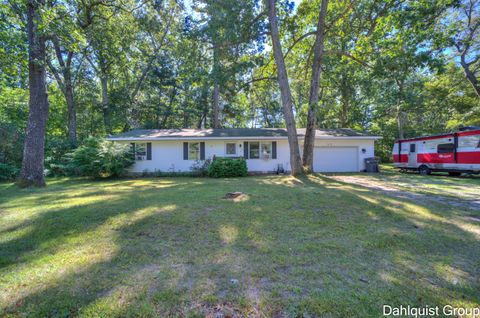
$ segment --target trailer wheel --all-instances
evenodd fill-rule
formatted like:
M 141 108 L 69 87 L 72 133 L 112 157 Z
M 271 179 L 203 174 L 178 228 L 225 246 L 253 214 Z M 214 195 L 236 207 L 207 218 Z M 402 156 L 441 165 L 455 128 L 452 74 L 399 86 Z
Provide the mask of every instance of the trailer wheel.
M 429 175 L 431 174 L 431 170 L 425 165 L 423 165 L 419 167 L 418 170 L 420 174 L 420 175 L 427 176 L 425 175 Z
M 457 176 L 457 177 L 461 175 L 461 172 L 457 172 L 451 171 L 453 172 L 448 172 L 449 176 Z

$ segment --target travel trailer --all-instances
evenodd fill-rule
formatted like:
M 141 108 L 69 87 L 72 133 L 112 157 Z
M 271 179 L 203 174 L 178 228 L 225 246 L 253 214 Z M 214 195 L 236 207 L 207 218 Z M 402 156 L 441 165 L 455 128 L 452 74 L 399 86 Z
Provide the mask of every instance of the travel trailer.
M 394 144 L 392 151 L 394 166 L 404 171 L 409 170 L 416 170 L 423 175 L 427 175 L 433 172 L 447 172 L 454 177 L 463 173 L 480 174 L 480 127 L 463 127 L 457 132 L 431 136 L 427 136 L 408 139 L 397 140 Z

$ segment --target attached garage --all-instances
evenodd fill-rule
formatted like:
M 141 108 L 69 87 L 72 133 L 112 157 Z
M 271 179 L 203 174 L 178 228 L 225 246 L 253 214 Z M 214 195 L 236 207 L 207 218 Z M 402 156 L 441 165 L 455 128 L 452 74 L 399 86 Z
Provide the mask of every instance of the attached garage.
M 359 151 L 358 147 L 315 147 L 314 152 L 314 172 L 355 172 L 360 171 L 359 166 Z

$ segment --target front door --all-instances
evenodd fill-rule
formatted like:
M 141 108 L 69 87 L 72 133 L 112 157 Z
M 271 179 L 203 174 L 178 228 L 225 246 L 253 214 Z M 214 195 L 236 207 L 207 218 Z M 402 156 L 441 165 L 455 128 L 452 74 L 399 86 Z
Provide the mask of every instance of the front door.
M 416 145 L 415 143 L 411 143 L 409 146 L 408 161 L 408 166 L 411 167 L 416 167 L 417 163 L 417 156 Z

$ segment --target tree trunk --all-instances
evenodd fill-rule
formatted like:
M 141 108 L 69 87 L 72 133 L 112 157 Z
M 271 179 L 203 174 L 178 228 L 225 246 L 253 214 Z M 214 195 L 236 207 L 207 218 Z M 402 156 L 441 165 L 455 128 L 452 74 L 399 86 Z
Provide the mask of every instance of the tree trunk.
M 112 130 L 111 128 L 110 115 L 109 103 L 108 90 L 108 85 L 107 78 L 106 74 L 103 74 L 100 78 L 101 83 L 102 99 L 102 109 L 104 122 L 105 130 L 107 134 L 111 134 Z
M 307 124 L 304 141 L 303 156 L 303 165 L 305 172 L 309 173 L 313 171 L 313 157 L 315 141 L 316 125 L 316 120 L 319 98 L 319 87 L 321 75 L 321 70 L 322 60 L 324 53 L 324 45 L 325 23 L 326 14 L 327 12 L 328 0 L 322 0 L 316 34 L 316 37 L 314 47 L 314 57 L 312 67 L 312 72 L 310 86 L 310 91 L 308 107 Z
M 219 113 L 219 91 L 220 89 L 218 83 L 216 83 L 215 82 L 212 96 L 213 100 L 213 128 L 220 128 Z
M 396 81 L 399 91 L 397 103 L 397 123 L 398 133 L 399 139 L 404 139 L 404 128 L 405 124 L 406 114 L 403 110 L 402 106 L 403 102 L 404 81 L 402 79 L 401 81 L 396 79 Z
M 342 108 L 341 106 L 340 120 L 340 124 L 341 128 L 346 128 L 348 125 L 348 113 L 350 106 L 350 100 L 348 94 L 348 89 L 346 77 L 342 76 L 341 82 L 340 84 L 341 102 Z
M 72 82 L 70 74 L 70 71 L 65 71 L 65 96 L 67 104 L 68 124 L 68 129 L 69 139 L 72 147 L 77 147 L 77 136 L 76 113 L 76 107 L 74 99 L 74 95 Z
M 177 88 L 175 87 L 173 87 L 170 96 L 169 103 L 165 111 L 161 125 L 161 128 L 167 128 L 167 123 L 172 113 L 173 103 L 174 103 L 177 92 Z
M 27 125 L 23 156 L 22 167 L 18 182 L 19 186 L 45 186 L 44 171 L 44 160 L 45 132 L 48 115 L 48 110 L 49 106 L 46 88 L 46 63 L 45 38 L 39 33 L 38 26 L 41 22 L 40 19 L 39 6 L 43 5 L 43 1 L 29 0 L 27 7 L 27 28 L 29 51 L 29 59 L 28 63 L 29 69 L 29 113 Z
M 72 147 L 75 148 L 77 144 L 76 119 L 76 110 L 74 98 L 73 84 L 71 72 L 71 66 L 74 53 L 73 51 L 68 51 L 66 62 L 64 60 L 60 44 L 58 38 L 53 38 L 52 40 L 60 69 L 56 69 L 54 65 L 47 59 L 47 63 L 57 82 L 65 98 L 67 105 L 67 122 L 69 139 Z
M 468 81 L 470 82 L 478 97 L 480 97 L 480 84 L 477 78 L 473 72 L 470 69 L 469 65 L 466 63 L 465 58 L 462 54 L 460 63 L 464 71 L 464 73 Z
M 297 133 L 293 109 L 293 104 L 291 92 L 288 80 L 288 76 L 283 55 L 279 34 L 277 20 L 277 16 L 275 4 L 275 0 L 265 0 L 268 12 L 269 25 L 275 61 L 277 68 L 277 74 L 281 95 L 283 109 L 287 130 L 290 152 L 290 157 L 291 173 L 295 176 L 303 173 L 301 163 Z
M 213 46 L 213 74 L 214 85 L 212 97 L 212 109 L 213 113 L 212 124 L 213 128 L 220 128 L 220 124 L 219 115 L 220 111 L 219 106 L 219 97 L 220 93 L 219 80 L 219 70 L 218 49 L 215 43 Z
M 405 138 L 404 133 L 404 129 L 406 113 L 402 111 L 400 106 L 398 106 L 397 115 L 397 123 L 398 133 L 399 139 L 403 139 Z

